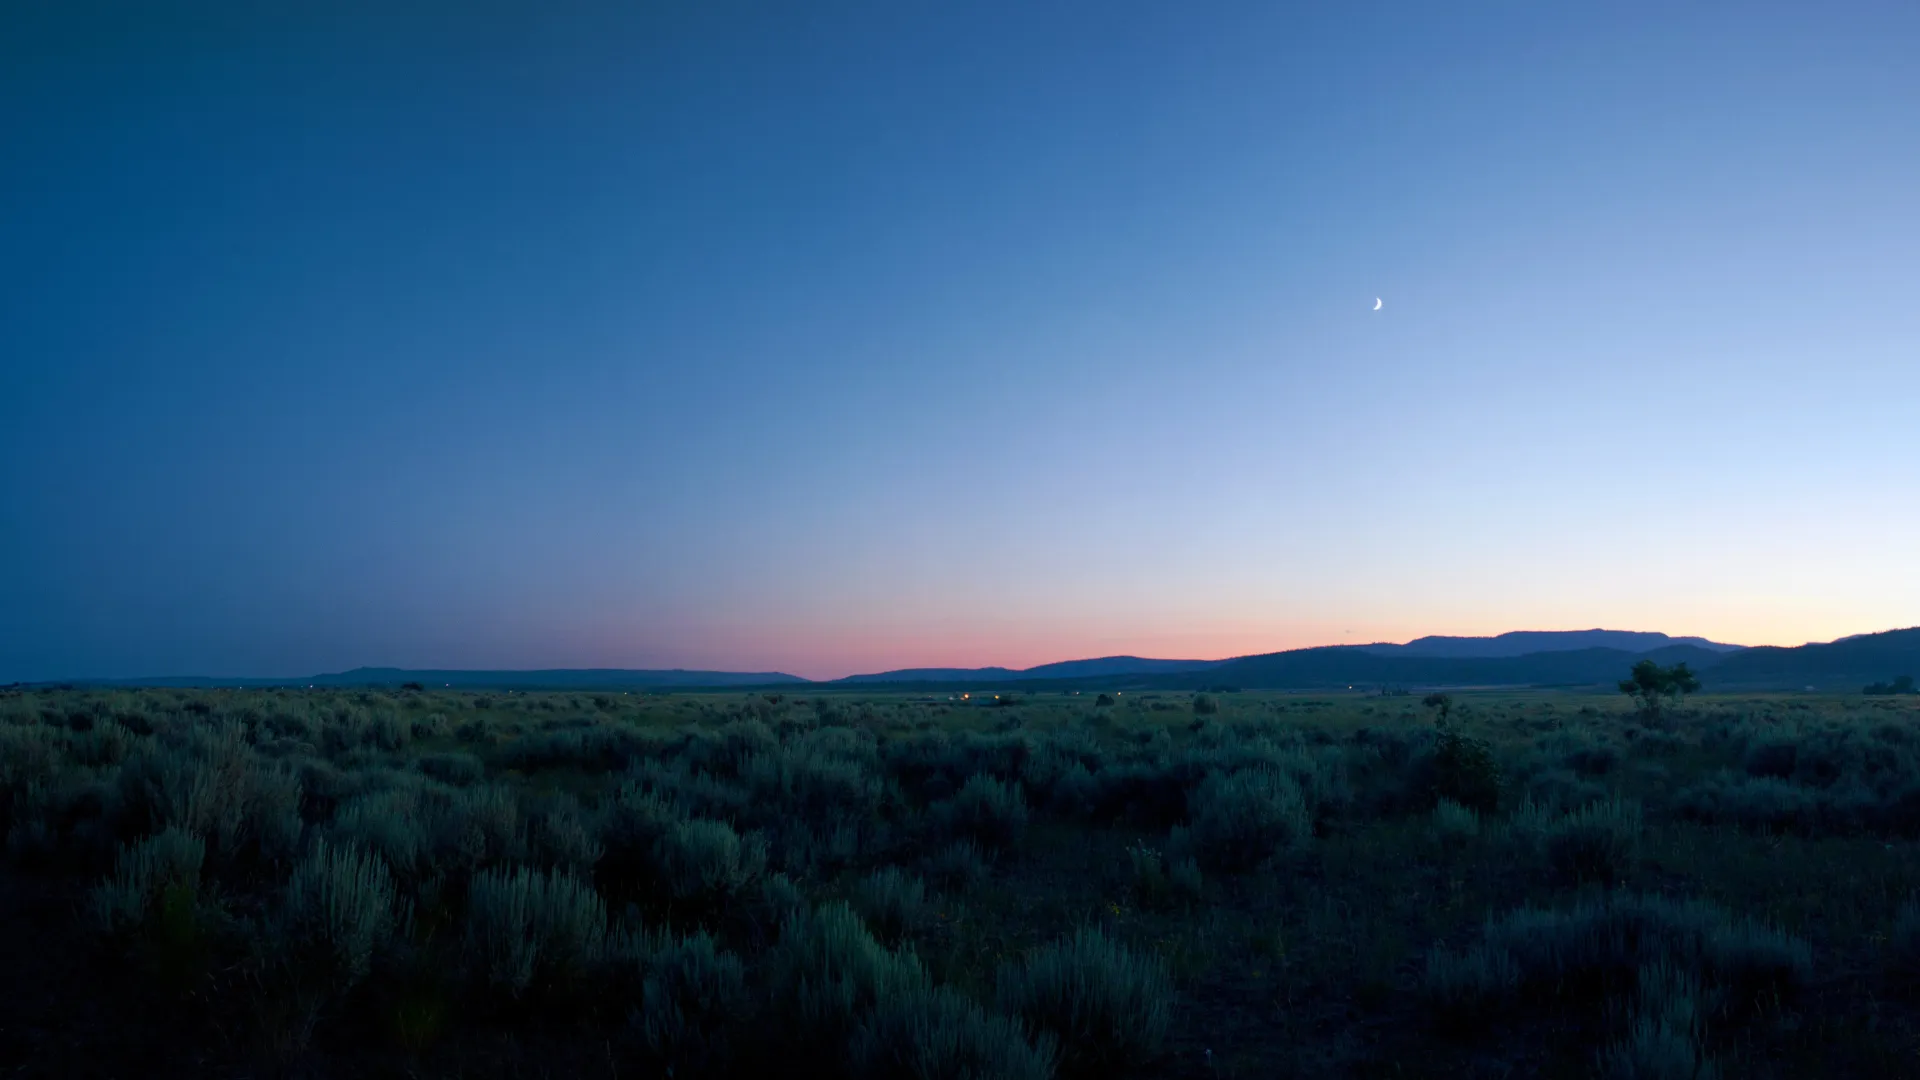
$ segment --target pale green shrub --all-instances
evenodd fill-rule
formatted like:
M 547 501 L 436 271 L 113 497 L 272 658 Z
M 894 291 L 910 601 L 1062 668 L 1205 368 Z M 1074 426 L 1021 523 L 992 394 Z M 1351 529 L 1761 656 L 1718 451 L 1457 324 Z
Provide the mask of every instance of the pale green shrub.
M 934 821 L 947 835 L 971 841 L 989 851 L 1006 849 L 1015 845 L 1024 833 L 1028 820 L 1028 809 L 1020 789 L 984 773 L 973 775 L 953 798 L 935 804 L 929 812 Z
M 1246 870 L 1303 847 L 1312 837 L 1312 823 L 1304 797 L 1295 781 L 1276 771 L 1257 769 L 1229 774 L 1213 773 L 1190 795 L 1188 835 L 1195 855 L 1209 868 L 1230 872 Z
M 988 860 L 978 846 L 968 841 L 959 841 L 944 846 L 926 858 L 922 866 L 924 874 L 940 888 L 952 892 L 965 892 L 986 878 L 990 871 Z
M 776 1006 L 775 1020 L 781 1037 L 795 1053 L 823 1067 L 844 1057 L 851 1037 L 878 1002 L 926 985 L 929 977 L 912 952 L 894 953 L 879 943 L 854 911 L 843 903 L 832 903 L 794 915 L 782 928 L 780 944 L 769 959 Z
M 889 942 L 898 942 L 927 921 L 926 889 L 921 880 L 893 866 L 888 866 L 864 878 L 853 890 L 852 903 L 880 939 Z
M 1037 1048 L 1014 1019 L 992 1014 L 972 1000 L 949 988 L 919 984 L 881 998 L 852 1036 L 849 1049 L 850 1075 L 878 1080 L 908 1077 L 924 1080 L 1047 1080 L 1054 1075 L 1055 1042 L 1049 1034 L 1040 1036 Z
M 560 871 L 542 873 L 523 866 L 513 871 L 491 870 L 476 874 L 469 888 L 465 946 L 470 960 L 492 985 L 518 997 L 536 984 L 547 985 L 573 979 L 598 960 L 606 941 L 607 915 L 604 903 L 588 884 Z
M 1000 1010 L 1023 1019 L 1034 1030 L 1050 1033 L 1059 1040 L 1062 1053 L 1061 1071 L 1064 1076 L 1110 1076 L 1149 1068 L 1161 1049 L 1169 1025 L 1173 993 L 1169 974 L 1158 960 L 1141 956 L 1110 940 L 1096 928 L 1083 928 L 1068 938 L 1036 950 L 1023 959 L 1000 967 L 996 988 Z
M 119 854 L 113 874 L 92 892 L 93 911 L 102 928 L 113 934 L 129 931 L 142 925 L 169 891 L 184 897 L 198 896 L 200 874 L 205 856 L 205 844 L 201 839 L 175 827 L 125 846 Z
M 640 1007 L 632 1020 L 649 1049 L 653 1062 L 669 1076 L 682 1077 L 724 1074 L 731 1061 L 731 1034 L 745 1018 L 751 1003 L 741 958 L 716 946 L 714 940 L 702 931 L 686 937 L 666 937 L 649 958 Z
M 294 947 L 323 960 L 334 980 L 345 989 L 367 976 L 375 952 L 386 945 L 406 916 L 389 869 L 378 858 L 351 847 L 330 846 L 323 840 L 296 866 L 286 887 L 283 911 L 283 937 Z
M 756 833 L 742 839 L 726 822 L 696 819 L 677 822 L 655 842 L 655 853 L 657 879 L 675 900 L 711 900 L 735 894 L 748 886 L 766 870 L 765 844 Z

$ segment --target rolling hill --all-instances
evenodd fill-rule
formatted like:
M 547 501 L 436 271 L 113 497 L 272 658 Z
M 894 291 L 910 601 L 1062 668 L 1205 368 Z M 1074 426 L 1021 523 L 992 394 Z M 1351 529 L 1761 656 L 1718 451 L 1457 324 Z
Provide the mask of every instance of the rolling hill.
M 1852 636 L 1828 643 L 1814 643 L 1791 648 L 1755 647 L 1729 656 L 1713 668 L 1711 677 L 1704 680 L 1708 689 L 1813 689 L 1831 692 L 1852 692 L 1870 683 L 1904 675 L 1920 675 L 1920 627 Z
M 833 682 L 842 683 L 893 683 L 974 681 L 985 680 L 1018 681 L 1042 679 L 1064 679 L 1176 673 L 1204 670 L 1219 666 L 1226 661 L 1153 659 L 1128 656 L 1113 656 L 1100 658 L 1057 662 L 1026 669 L 1010 669 L 1002 667 L 972 668 L 934 668 L 904 669 L 847 677 Z
M 1729 653 L 1741 650 L 1743 646 L 1718 643 L 1697 637 L 1672 637 L 1663 633 L 1595 629 L 1579 631 L 1514 631 L 1491 637 L 1426 636 L 1402 645 L 1376 644 L 1362 646 L 1365 650 L 1382 655 L 1463 659 L 1518 657 L 1537 653 L 1608 649 L 1636 654 L 1677 645 L 1691 646 L 1719 653 Z
M 1158 659 L 1118 656 L 1060 662 L 1019 670 L 998 667 L 901 669 L 817 683 L 780 672 L 598 669 L 499 671 L 368 668 L 299 678 L 255 679 L 177 677 L 113 680 L 71 680 L 86 685 L 181 687 L 359 686 L 394 687 L 409 683 L 464 689 L 584 690 L 737 688 L 782 686 L 845 689 L 979 690 L 1008 687 L 1027 691 L 1121 689 L 1197 690 L 1216 687 L 1302 690 L 1391 687 L 1612 687 L 1640 659 L 1689 664 L 1708 690 L 1805 690 L 1854 693 L 1867 684 L 1920 673 L 1919 627 L 1792 647 L 1742 647 L 1660 634 L 1614 631 L 1518 632 L 1493 638 L 1424 638 L 1402 645 L 1323 646 L 1215 661 Z

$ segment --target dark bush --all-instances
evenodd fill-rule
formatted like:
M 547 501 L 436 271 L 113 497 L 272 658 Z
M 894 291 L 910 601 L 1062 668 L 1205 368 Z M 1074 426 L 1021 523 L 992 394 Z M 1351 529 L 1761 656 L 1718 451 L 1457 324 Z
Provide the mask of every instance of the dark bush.
M 1020 790 L 985 774 L 975 774 L 955 796 L 932 807 L 928 813 L 947 836 L 970 840 L 988 851 L 1001 851 L 1014 846 L 1024 833 L 1028 818 L 1028 810 Z
M 732 1046 L 753 1018 L 744 965 L 739 957 L 721 948 L 703 931 L 685 937 L 669 936 L 648 955 L 641 1002 L 629 1022 L 646 1046 L 649 1063 L 669 1077 L 724 1076 L 733 1062 Z
M 422 755 L 415 763 L 420 772 L 437 780 L 457 786 L 469 786 L 480 782 L 485 776 L 485 768 L 479 759 L 470 754 L 453 752 Z
M 887 866 L 865 878 L 853 889 L 852 904 L 880 939 L 889 943 L 898 943 L 926 922 L 928 915 L 925 886 L 919 879 L 895 867 Z
M 849 1048 L 849 1075 L 864 1080 L 933 1080 L 940 1078 L 994 1080 L 1047 1080 L 1054 1075 L 1055 1044 L 1051 1036 L 1041 1035 L 1037 1048 L 1014 1019 L 990 1013 L 973 1000 L 949 988 L 922 983 L 880 998 L 852 1036 Z
M 1597 746 L 1578 748 L 1566 756 L 1565 764 L 1579 775 L 1589 777 L 1605 775 L 1613 771 L 1619 760 L 1619 754 L 1612 747 Z
M 1744 764 L 1745 770 L 1749 776 L 1787 779 L 1793 775 L 1798 761 L 1799 745 L 1793 740 L 1776 740 L 1754 746 L 1747 753 Z
M 1434 762 L 1434 797 L 1450 799 L 1477 812 L 1488 814 L 1498 811 L 1501 788 L 1500 771 L 1487 742 L 1450 729 L 1441 729 L 1437 741 Z

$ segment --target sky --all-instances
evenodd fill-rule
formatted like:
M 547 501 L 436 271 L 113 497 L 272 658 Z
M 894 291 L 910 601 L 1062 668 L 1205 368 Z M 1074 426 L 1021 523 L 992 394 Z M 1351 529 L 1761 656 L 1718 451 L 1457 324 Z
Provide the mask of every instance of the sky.
M 1920 7 L 1909 3 L 791 4 L 97 5 L 26 0 L 0 12 L 0 681 L 175 674 L 293 676 L 368 665 L 442 668 L 679 667 L 838 676 L 911 665 L 1027 665 L 1108 654 L 1208 658 L 1435 634 L 1613 627 L 1783 645 L 1920 623 L 1920 63 Z

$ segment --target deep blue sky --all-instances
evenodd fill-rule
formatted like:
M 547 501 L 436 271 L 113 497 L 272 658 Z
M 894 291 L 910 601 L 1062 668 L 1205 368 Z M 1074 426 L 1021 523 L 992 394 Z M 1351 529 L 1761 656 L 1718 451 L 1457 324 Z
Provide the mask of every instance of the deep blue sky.
M 1785 644 L 1920 622 L 1920 5 L 1778 4 L 622 4 L 620 16 L 481 3 L 440 15 L 129 14 L 164 5 L 7 4 L 0 29 L 0 681 L 93 675 L 300 674 L 356 666 L 690 666 L 838 674 L 909 664 L 1031 663 L 1106 653 L 1211 656 L 1428 633 L 1612 626 Z

